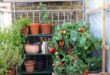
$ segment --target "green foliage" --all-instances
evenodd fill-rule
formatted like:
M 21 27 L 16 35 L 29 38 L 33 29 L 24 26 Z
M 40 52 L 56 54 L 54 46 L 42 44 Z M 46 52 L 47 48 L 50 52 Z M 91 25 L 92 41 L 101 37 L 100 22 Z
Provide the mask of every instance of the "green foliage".
M 0 38 L 1 36 L 0 43 L 0 75 L 6 75 L 7 71 L 10 70 L 16 66 L 19 66 L 22 62 L 22 46 L 20 33 L 19 28 L 18 26 L 14 24 L 15 25 L 10 27 L 10 28 L 2 30 L 0 30 Z
M 100 65 L 101 67 L 101 58 L 97 57 L 92 57 L 94 58 L 87 58 L 86 61 L 90 70 L 93 71 L 94 71 L 101 68 Z
M 55 27 L 55 31 L 54 36 L 53 36 L 51 41 L 49 43 L 49 49 L 54 48 L 55 48 L 56 53 L 55 51 L 55 53 L 53 53 L 53 57 L 54 63 L 58 65 L 59 60 L 60 61 L 65 62 L 62 64 L 65 64 L 67 62 L 72 64 L 66 64 L 66 66 L 62 65 L 62 67 L 57 67 L 53 70 L 56 71 L 60 71 L 58 72 L 59 74 L 57 75 L 61 75 L 63 73 L 70 75 L 75 74 L 73 75 L 78 75 L 79 72 L 79 75 L 83 75 L 81 73 L 83 72 L 85 68 L 88 68 L 88 65 L 86 61 L 86 58 L 88 58 L 92 51 L 96 51 L 101 49 L 101 40 L 99 39 L 97 39 L 91 36 L 90 33 L 89 25 L 85 23 L 78 22 L 74 23 L 70 22 L 66 22 L 68 23 L 65 23 L 61 25 L 59 25 Z M 76 57 L 75 61 L 74 59 L 73 61 L 73 57 Z M 63 45 L 60 45 L 61 42 Z M 72 62 L 70 61 L 71 59 L 72 61 Z M 76 61 L 78 60 L 79 62 Z M 81 68 L 83 69 L 78 69 Z M 64 44 L 63 43 L 64 41 Z M 77 68 L 74 68 L 75 67 Z
M 37 9 L 41 10 L 40 11 L 42 24 L 43 23 L 47 24 L 50 23 L 49 17 L 49 13 L 47 11 L 46 5 L 42 3 L 39 3 Z
M 29 26 L 32 21 L 30 20 L 32 19 L 26 18 L 21 18 L 21 19 L 16 21 L 18 24 L 19 25 L 23 27 L 24 26 Z

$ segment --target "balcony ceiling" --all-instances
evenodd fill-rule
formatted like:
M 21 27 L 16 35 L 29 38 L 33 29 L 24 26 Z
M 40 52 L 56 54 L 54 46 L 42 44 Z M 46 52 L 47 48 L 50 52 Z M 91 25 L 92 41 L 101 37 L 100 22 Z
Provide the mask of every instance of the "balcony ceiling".
M 83 1 L 81 0 L 4 0 L 4 2 L 55 2 L 68 1 Z

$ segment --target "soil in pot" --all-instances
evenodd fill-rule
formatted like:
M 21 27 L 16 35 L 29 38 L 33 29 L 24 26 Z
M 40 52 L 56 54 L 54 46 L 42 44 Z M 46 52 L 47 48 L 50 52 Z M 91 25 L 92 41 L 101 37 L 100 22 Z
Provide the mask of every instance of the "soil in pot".
M 33 23 L 31 24 L 30 25 L 30 30 L 32 35 L 38 34 L 39 32 L 39 23 Z
M 25 44 L 24 49 L 25 47 L 25 52 L 28 54 L 35 54 L 39 52 L 39 43 L 34 43 L 36 44 Z
M 35 63 L 33 60 L 28 60 L 24 62 L 26 72 L 33 72 L 34 71 Z
M 47 34 L 51 33 L 51 24 L 42 24 L 41 27 L 41 33 L 43 34 Z
M 9 70 L 7 73 L 7 75 L 16 75 L 16 70 Z

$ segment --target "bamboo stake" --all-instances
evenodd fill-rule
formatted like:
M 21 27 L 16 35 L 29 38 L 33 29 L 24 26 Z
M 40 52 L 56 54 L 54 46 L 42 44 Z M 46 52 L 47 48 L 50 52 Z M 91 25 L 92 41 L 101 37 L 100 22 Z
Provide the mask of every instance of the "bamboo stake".
M 110 8 L 110 4 L 108 4 L 108 8 Z
M 88 0 L 85 0 L 85 10 L 87 13 L 88 9 Z M 85 21 L 88 22 L 88 15 L 89 14 L 85 13 Z
M 105 46 L 106 42 L 106 2 L 107 1 L 103 0 L 103 6 L 102 10 L 103 8 L 102 13 L 102 48 L 103 46 L 102 51 L 102 71 L 101 75 L 107 75 L 106 71 L 105 73 L 106 63 L 106 44 Z

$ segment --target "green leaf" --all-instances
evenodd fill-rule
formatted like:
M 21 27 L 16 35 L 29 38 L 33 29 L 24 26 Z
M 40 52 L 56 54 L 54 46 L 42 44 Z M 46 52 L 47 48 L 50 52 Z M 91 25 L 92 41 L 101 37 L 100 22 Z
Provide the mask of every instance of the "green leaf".
M 75 42 L 78 38 L 78 33 L 74 30 L 70 32 L 70 37 L 71 41 Z
M 80 46 L 83 46 L 81 47 L 85 46 L 86 42 L 86 39 L 83 35 L 80 39 Z

